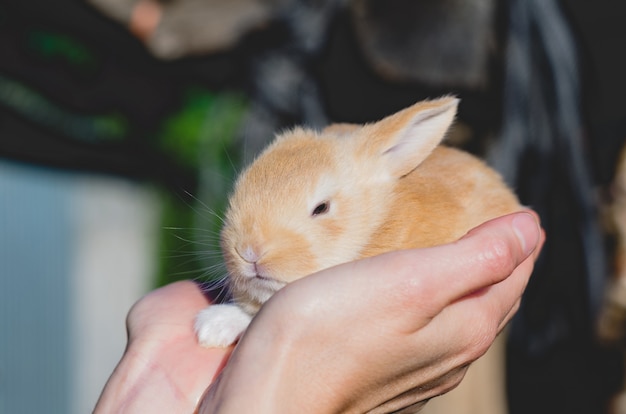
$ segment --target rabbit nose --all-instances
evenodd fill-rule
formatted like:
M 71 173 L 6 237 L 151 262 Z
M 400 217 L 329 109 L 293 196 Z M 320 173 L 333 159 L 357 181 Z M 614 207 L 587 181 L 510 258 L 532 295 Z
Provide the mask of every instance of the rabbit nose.
M 256 252 L 252 247 L 253 246 L 248 245 L 239 251 L 238 252 L 242 258 L 244 260 L 249 263 L 254 264 L 259 260 L 259 256 Z
M 250 277 L 266 278 L 267 269 L 264 264 L 259 263 L 262 255 L 258 254 L 256 250 L 252 246 L 248 246 L 236 249 L 237 252 L 242 259 L 246 262 L 245 269 L 247 269 L 245 273 Z

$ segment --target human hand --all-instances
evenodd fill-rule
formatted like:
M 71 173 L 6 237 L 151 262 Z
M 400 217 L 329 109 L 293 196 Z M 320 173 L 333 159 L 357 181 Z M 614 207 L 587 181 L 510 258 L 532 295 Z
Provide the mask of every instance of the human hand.
M 417 409 L 430 398 L 449 390 L 460 382 L 469 364 L 483 354 L 515 312 L 544 239 L 535 218 L 525 213 L 506 216 L 483 224 L 456 243 L 432 248 L 397 252 L 338 266 L 292 283 L 277 293 L 262 309 L 246 332 L 222 373 L 209 389 L 200 407 L 200 413 L 282 413 L 392 412 L 407 406 Z M 204 391 L 227 360 L 231 349 L 205 349 L 198 346 L 192 330 L 193 316 L 207 304 L 194 283 L 181 282 L 153 292 L 138 303 L 129 315 L 129 345 L 127 351 L 104 391 L 96 412 L 143 412 L 147 411 L 192 412 Z
M 93 413 L 193 413 L 200 399 L 228 358 L 233 348 L 202 348 L 198 344 L 193 326 L 195 315 L 202 309 L 209 305 L 209 301 L 196 283 L 189 281 L 184 281 L 171 284 L 151 292 L 136 303 L 128 314 L 127 320 L 128 342 L 123 357 L 108 381 Z
M 521 297 L 544 239 L 535 217 L 527 213 L 518 213 L 490 221 L 471 231 L 458 242 L 438 247 L 395 252 L 339 266 L 299 280 L 281 290 L 263 307 L 246 332 L 228 364 L 204 400 L 200 413 L 292 413 L 389 413 L 408 407 L 417 410 L 430 398 L 450 390 L 461 381 L 469 364 L 485 353 L 498 334 L 518 309 Z

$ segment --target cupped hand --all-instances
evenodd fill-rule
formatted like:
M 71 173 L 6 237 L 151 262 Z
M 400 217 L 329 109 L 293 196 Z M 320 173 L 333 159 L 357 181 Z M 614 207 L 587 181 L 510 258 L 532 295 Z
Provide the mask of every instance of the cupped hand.
M 432 397 L 450 390 L 461 381 L 469 364 L 485 353 L 496 337 L 517 310 L 544 238 L 535 215 L 524 211 L 493 220 L 471 231 L 458 242 L 437 247 L 394 252 L 328 269 L 290 284 L 266 303 L 246 332 L 228 364 L 204 400 L 201 413 L 365 413 L 390 413 L 409 407 L 414 413 Z

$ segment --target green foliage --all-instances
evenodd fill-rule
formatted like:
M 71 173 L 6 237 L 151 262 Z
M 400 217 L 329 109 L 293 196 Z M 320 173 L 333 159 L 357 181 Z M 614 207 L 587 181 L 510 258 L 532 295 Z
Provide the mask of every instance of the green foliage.
M 207 164 L 222 163 L 224 156 L 224 149 L 231 143 L 238 128 L 241 117 L 245 109 L 245 100 L 238 95 L 229 93 L 215 94 L 199 88 L 191 88 L 185 95 L 184 102 L 180 110 L 166 120 L 158 136 L 159 145 L 167 152 L 175 157 L 181 164 L 198 169 Z

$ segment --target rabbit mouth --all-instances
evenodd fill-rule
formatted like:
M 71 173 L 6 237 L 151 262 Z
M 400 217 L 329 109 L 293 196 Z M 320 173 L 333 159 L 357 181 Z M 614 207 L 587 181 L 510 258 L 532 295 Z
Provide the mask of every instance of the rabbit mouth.
M 283 287 L 286 283 L 274 278 L 262 275 L 256 275 L 253 280 L 256 285 L 259 285 L 264 287 L 275 291 Z
M 264 281 L 273 282 L 280 282 L 276 279 L 265 275 L 257 274 L 253 277 L 256 279 Z
M 260 295 L 264 297 L 268 297 L 286 285 L 286 283 L 271 275 L 260 266 L 247 264 L 234 269 L 235 270 L 232 274 L 237 283 L 241 288 L 250 292 L 254 292 L 254 295 Z
M 274 277 L 270 276 L 266 274 L 258 273 L 254 273 L 247 275 L 243 275 L 248 284 L 253 287 L 266 289 L 275 291 L 283 287 L 286 283 Z
M 241 269 L 240 275 L 245 279 L 253 281 L 257 281 L 270 283 L 275 282 L 280 282 L 279 280 L 273 277 L 263 273 L 255 271 L 257 269 Z

